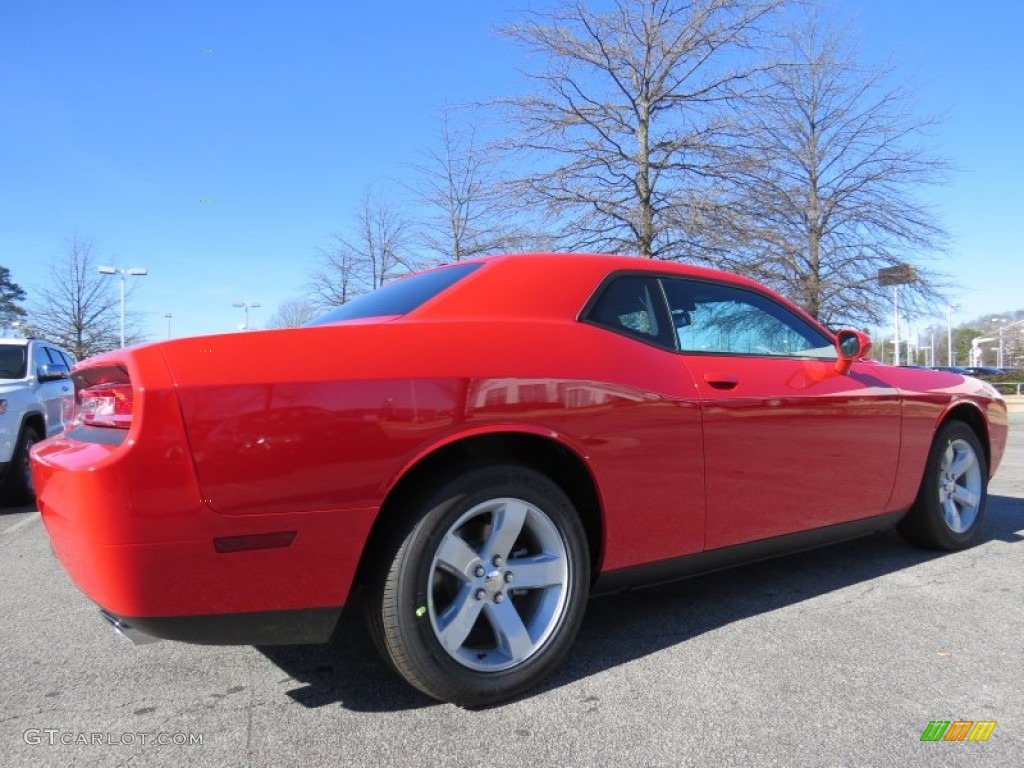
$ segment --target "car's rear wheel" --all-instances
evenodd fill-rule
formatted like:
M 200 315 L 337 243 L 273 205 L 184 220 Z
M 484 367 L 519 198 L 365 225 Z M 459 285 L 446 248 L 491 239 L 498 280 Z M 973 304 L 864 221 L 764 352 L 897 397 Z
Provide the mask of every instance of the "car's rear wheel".
M 975 432 L 962 421 L 948 421 L 938 431 L 930 451 L 921 487 L 914 505 L 900 524 L 899 529 L 905 538 L 917 545 L 944 550 L 960 550 L 977 543 L 984 518 L 987 499 L 988 468 L 985 452 Z
M 4 484 L 3 495 L 6 502 L 12 504 L 27 504 L 32 502 L 35 497 L 31 471 L 29 453 L 31 449 L 40 439 L 39 434 L 34 427 L 26 425 L 22 430 L 15 448 Z
M 370 633 L 395 670 L 411 684 L 431 697 L 469 707 L 492 704 L 515 696 L 547 676 L 567 653 L 581 622 L 589 589 L 589 558 L 583 526 L 570 501 L 555 483 L 531 469 L 510 465 L 474 469 L 447 482 L 410 512 L 410 518 L 382 559 L 380 572 L 369 586 L 368 613 Z

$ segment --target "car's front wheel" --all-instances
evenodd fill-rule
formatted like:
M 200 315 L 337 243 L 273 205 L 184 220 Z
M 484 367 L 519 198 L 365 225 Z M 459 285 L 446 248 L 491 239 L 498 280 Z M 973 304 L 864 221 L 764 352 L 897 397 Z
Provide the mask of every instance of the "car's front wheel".
M 391 547 L 386 547 L 381 569 L 371 585 L 367 607 L 371 634 L 392 665 L 408 682 L 431 697 L 465 706 L 482 706 L 512 698 L 548 675 L 568 651 L 580 626 L 589 589 L 589 557 L 584 529 L 570 500 L 550 478 L 514 464 L 474 469 L 447 482 L 415 508 Z
M 948 421 L 940 427 L 933 442 L 921 486 L 914 505 L 899 525 L 900 533 L 911 542 L 920 546 L 953 551 L 963 549 L 977 543 L 984 518 L 987 499 L 988 467 L 985 452 L 975 432 L 965 423 L 958 421 Z

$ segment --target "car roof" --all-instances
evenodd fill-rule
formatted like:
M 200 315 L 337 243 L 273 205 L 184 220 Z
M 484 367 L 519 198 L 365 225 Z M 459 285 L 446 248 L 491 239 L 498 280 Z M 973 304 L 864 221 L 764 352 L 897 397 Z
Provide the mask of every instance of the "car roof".
M 529 253 L 496 255 L 469 260 L 460 263 L 480 262 L 483 266 L 438 296 L 408 314 L 410 320 L 501 317 L 574 318 L 604 278 L 615 272 L 654 273 L 725 282 L 764 292 L 764 287 L 742 276 L 688 264 L 631 256 L 596 254 Z
M 675 274 L 747 284 L 751 287 L 760 288 L 760 284 L 739 275 L 683 262 L 641 257 L 636 255 L 626 255 L 587 253 L 559 253 L 537 252 L 494 255 L 476 258 L 469 261 L 510 263 L 523 268 L 541 265 L 578 268 L 584 267 L 607 271 L 645 271 Z

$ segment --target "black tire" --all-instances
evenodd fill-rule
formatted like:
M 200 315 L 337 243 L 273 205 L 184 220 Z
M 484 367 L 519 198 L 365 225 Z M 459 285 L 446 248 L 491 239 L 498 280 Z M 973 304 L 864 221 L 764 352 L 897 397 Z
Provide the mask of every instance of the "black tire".
M 29 504 L 34 501 L 35 495 L 30 471 L 29 452 L 32 446 L 40 440 L 39 432 L 33 426 L 25 425 L 22 429 L 9 466 L 3 489 L 3 498 L 6 503 L 14 505 Z
M 981 534 L 987 501 L 988 467 L 985 451 L 975 432 L 965 423 L 958 421 L 948 421 L 939 428 L 930 450 L 921 486 L 913 506 L 898 526 L 898 530 L 907 541 L 918 546 L 949 551 L 963 550 L 977 543 Z
M 531 469 L 510 465 L 478 467 L 445 482 L 420 503 L 410 505 L 406 520 L 377 551 L 376 572 L 370 572 L 366 604 L 369 634 L 388 663 L 411 685 L 433 698 L 466 707 L 480 707 L 511 699 L 544 679 L 563 659 L 579 631 L 589 591 L 590 567 L 585 532 L 572 503 L 554 482 Z

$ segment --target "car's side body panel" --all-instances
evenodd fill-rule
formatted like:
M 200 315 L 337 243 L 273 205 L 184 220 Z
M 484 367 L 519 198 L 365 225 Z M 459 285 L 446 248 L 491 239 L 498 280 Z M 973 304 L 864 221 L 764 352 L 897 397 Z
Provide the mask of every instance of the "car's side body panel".
M 124 368 L 136 399 L 129 430 L 76 427 L 38 446 L 32 455 L 39 505 L 54 548 L 76 583 L 96 602 L 118 616 L 148 619 L 246 614 L 245 628 L 273 612 L 314 611 L 304 626 L 321 628 L 348 599 L 368 539 L 391 489 L 434 452 L 471 437 L 512 432 L 534 435 L 562 446 L 581 462 L 594 482 L 601 527 L 594 574 L 669 572 L 657 564 L 682 564 L 683 571 L 715 559 L 683 560 L 719 549 L 754 554 L 776 550 L 761 543 L 817 529 L 813 541 L 869 529 L 912 505 L 936 427 L 952 407 L 973 407 L 987 430 L 993 472 L 1006 440 L 1006 406 L 980 383 L 959 376 L 858 362 L 843 376 L 829 360 L 683 354 L 582 321 L 579 316 L 602 281 L 617 270 L 695 276 L 762 291 L 749 281 L 708 271 L 627 258 L 541 257 L 497 258 L 406 316 L 278 331 L 182 339 L 112 353 L 79 366 L 75 376 Z M 192 619 L 159 632 L 185 639 L 207 637 Z M 275 628 L 274 641 L 287 640 L 286 621 Z
M 837 374 L 832 361 L 698 355 L 683 356 L 697 383 L 703 411 L 708 513 L 706 548 L 713 549 L 877 515 L 886 511 L 897 468 L 900 445 L 900 399 L 897 391 L 858 365 L 846 375 Z M 730 381 L 728 388 L 716 383 L 725 377 Z
M 258 349 L 225 337 L 232 351 L 220 352 L 218 339 L 186 340 L 163 347 L 176 384 L 202 493 L 213 510 L 228 516 L 379 506 L 389 485 L 413 459 L 464 435 L 503 431 L 511 422 L 569 446 L 590 468 L 603 503 L 604 533 L 603 566 L 613 568 L 703 549 L 704 493 L 700 413 L 692 381 L 674 354 L 574 322 L 513 323 L 506 321 L 480 325 L 432 323 L 318 327 L 295 332 L 260 335 Z M 238 366 L 235 355 L 261 354 L 302 380 L 290 381 L 287 373 L 265 382 L 265 371 Z M 309 349 L 344 349 L 344 356 L 310 358 Z M 577 350 L 570 358 L 559 352 L 567 348 Z
M 989 449 L 989 476 L 993 475 L 999 466 L 1008 434 L 1008 418 L 1004 401 L 994 396 L 994 390 L 979 380 L 954 373 L 875 365 L 877 372 L 899 390 L 902 401 L 902 431 L 899 467 L 889 506 L 894 509 L 905 509 L 912 504 L 917 494 L 924 471 L 926 459 L 937 427 L 954 409 L 973 416 L 987 429 L 987 439 L 982 441 Z

